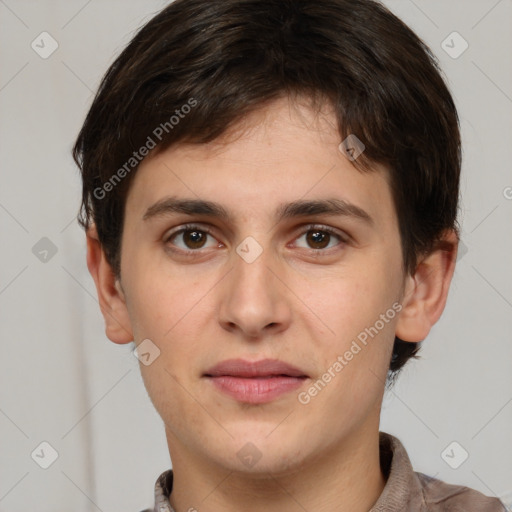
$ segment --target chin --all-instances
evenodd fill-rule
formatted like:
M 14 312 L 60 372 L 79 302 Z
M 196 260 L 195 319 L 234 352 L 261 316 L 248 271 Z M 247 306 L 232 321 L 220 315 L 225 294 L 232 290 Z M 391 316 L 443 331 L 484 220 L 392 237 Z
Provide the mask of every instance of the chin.
M 241 428 L 239 434 L 228 429 L 235 439 L 229 438 L 228 445 L 224 444 L 216 448 L 213 456 L 220 465 L 224 466 L 227 470 L 250 475 L 256 478 L 268 478 L 270 472 L 275 476 L 289 474 L 299 471 L 307 454 L 304 450 L 304 439 L 298 431 L 296 436 L 284 429 L 280 432 L 272 431 L 276 427 L 269 428 L 266 423 L 263 429 L 260 424 L 259 429 Z M 311 451 L 312 445 L 308 443 L 307 451 Z

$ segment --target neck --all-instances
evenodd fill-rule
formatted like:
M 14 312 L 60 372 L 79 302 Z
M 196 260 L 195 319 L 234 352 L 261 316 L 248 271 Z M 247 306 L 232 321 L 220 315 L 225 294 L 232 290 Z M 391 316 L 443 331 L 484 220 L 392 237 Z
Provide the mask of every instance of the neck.
M 331 512 L 343 510 L 354 512 L 368 512 L 377 500 L 385 485 L 385 478 L 381 471 L 380 465 L 378 428 L 368 432 L 363 429 L 353 433 L 336 446 L 331 446 L 314 457 L 303 461 L 284 473 L 259 473 L 235 472 L 200 458 L 171 441 L 177 441 L 168 436 L 169 446 L 172 450 L 173 472 L 173 488 L 170 499 L 175 512 L 191 512 L 195 510 L 203 512 L 254 512 L 264 510 L 271 512 L 314 510 L 318 512 Z

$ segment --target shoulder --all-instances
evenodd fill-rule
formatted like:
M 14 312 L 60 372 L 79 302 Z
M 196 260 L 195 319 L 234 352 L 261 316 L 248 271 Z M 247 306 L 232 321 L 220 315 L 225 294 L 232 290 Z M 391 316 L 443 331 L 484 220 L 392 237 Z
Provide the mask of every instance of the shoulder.
M 498 498 L 489 497 L 473 489 L 464 486 L 448 484 L 440 480 L 428 476 L 422 473 L 416 472 L 419 481 L 423 492 L 424 499 L 429 511 L 436 512 L 446 511 L 455 512 L 506 512 L 505 507 Z
M 477 491 L 461 485 L 452 485 L 420 472 L 415 472 L 412 466 L 406 450 L 398 438 L 386 433 L 380 432 L 380 444 L 381 466 L 383 474 L 387 475 L 386 484 L 382 493 L 372 511 L 431 512 L 508 512 L 499 499 L 487 496 Z

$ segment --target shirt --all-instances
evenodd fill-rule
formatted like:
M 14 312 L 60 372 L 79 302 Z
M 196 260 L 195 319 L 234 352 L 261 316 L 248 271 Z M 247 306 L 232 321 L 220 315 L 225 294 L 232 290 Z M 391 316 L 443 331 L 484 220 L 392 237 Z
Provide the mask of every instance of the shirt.
M 380 457 L 381 469 L 386 478 L 386 484 L 378 500 L 369 512 L 507 512 L 505 507 L 498 498 L 489 497 L 477 491 L 464 486 L 447 484 L 442 481 L 418 472 L 414 472 L 409 457 L 402 443 L 396 437 L 380 431 L 379 435 Z M 153 509 L 147 509 L 141 512 L 175 512 L 169 501 L 169 496 L 172 490 L 173 480 L 172 470 L 166 470 L 157 480 L 155 486 L 155 504 Z

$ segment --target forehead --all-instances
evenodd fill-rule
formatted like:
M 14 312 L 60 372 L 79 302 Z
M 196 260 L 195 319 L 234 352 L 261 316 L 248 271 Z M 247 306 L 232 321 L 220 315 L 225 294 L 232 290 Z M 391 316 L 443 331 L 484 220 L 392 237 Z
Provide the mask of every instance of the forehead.
M 221 203 L 227 211 L 240 215 L 273 212 L 278 205 L 303 199 L 337 198 L 364 209 L 373 217 L 393 220 L 394 210 L 388 179 L 388 171 L 380 166 L 369 172 L 359 171 L 339 148 L 341 142 L 334 113 L 327 105 L 319 112 L 304 104 L 293 102 L 286 98 L 282 98 L 256 111 L 229 130 L 220 138 L 206 144 L 178 144 L 144 160 L 140 165 L 131 185 L 127 200 L 127 213 L 136 211 L 139 217 L 143 216 L 148 207 L 167 196 L 201 199 Z

